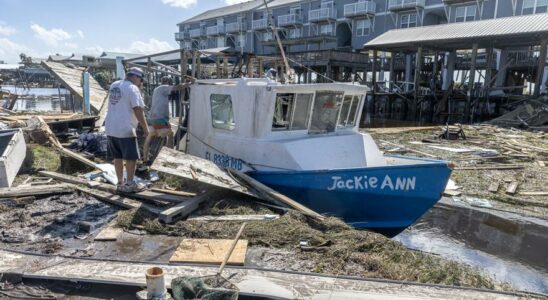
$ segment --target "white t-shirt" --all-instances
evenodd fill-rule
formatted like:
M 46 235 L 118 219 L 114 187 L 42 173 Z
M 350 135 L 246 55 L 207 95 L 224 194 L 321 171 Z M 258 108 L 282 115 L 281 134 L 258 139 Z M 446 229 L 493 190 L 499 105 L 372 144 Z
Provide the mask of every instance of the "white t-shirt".
M 121 80 L 113 83 L 110 88 L 109 93 L 109 104 L 105 122 L 105 127 L 106 135 L 119 138 L 125 138 L 136 137 L 136 130 L 138 123 L 138 121 L 133 110 L 136 107 L 144 107 L 145 106 L 138 87 L 128 80 Z
M 150 119 L 169 119 L 169 96 L 172 90 L 172 86 L 168 85 L 161 85 L 153 90 L 151 107 L 147 117 Z

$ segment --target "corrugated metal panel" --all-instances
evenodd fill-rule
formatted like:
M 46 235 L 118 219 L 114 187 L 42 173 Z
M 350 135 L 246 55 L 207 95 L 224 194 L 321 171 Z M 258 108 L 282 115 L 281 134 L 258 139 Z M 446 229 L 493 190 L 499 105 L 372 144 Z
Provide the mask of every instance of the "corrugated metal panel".
M 232 5 L 210 10 L 191 18 L 184 21 L 177 25 L 188 23 L 217 18 L 248 11 L 257 7 L 264 3 L 263 0 L 251 0 L 253 1 L 244 2 Z
M 290 4 L 302 2 L 302 0 L 274 0 L 268 3 L 267 3 L 269 8 L 272 8 Z M 262 5 L 256 10 L 261 10 L 266 8 L 264 7 L 266 6 Z
M 548 33 L 548 13 L 511 17 L 470 22 L 445 24 L 404 29 L 391 30 L 385 33 L 365 44 L 364 47 L 392 46 L 413 43 L 440 41 L 447 41 L 465 39 L 480 39 L 488 37 L 507 36 L 523 34 Z

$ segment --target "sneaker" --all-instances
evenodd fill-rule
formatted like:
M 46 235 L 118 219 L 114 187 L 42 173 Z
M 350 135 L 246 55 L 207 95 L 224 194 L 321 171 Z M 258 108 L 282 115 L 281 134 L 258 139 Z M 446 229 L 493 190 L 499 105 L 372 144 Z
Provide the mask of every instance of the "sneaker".
M 123 193 L 135 193 L 140 192 L 144 190 L 144 186 L 141 185 L 134 181 L 130 182 L 129 182 L 121 186 L 120 187 L 119 191 Z

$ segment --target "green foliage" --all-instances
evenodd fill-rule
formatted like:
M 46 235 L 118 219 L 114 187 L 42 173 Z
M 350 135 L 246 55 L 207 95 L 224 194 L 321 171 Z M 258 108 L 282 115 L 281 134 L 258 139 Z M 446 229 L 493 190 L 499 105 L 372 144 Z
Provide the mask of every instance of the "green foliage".
M 112 75 L 110 72 L 104 71 L 100 71 L 93 76 L 95 79 L 103 89 L 108 90 L 108 89 L 110 85 L 113 81 L 114 80 Z

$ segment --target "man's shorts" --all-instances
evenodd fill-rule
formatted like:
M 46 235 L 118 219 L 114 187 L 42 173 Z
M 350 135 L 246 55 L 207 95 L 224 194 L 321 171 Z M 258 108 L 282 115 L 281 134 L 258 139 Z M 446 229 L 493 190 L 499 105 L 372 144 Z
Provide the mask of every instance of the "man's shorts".
M 164 137 L 168 136 L 172 134 L 171 124 L 169 123 L 169 119 L 150 119 L 152 120 L 148 120 L 149 127 L 149 131 L 152 137 L 157 136 Z
M 120 138 L 108 136 L 107 139 L 108 144 L 107 147 L 107 158 L 110 159 L 136 160 L 140 159 L 140 155 L 138 147 L 137 139 L 136 137 L 124 138 Z

